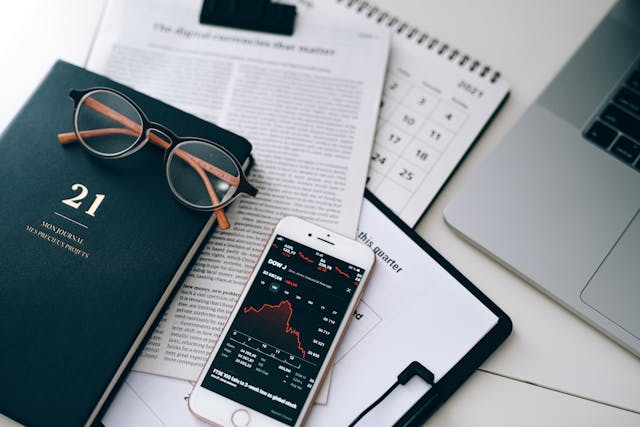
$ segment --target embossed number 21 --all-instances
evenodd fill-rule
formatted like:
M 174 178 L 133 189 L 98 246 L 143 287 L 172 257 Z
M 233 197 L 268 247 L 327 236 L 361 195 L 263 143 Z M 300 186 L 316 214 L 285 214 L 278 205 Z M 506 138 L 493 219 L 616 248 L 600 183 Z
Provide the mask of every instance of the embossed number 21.
M 89 194 L 87 187 L 78 183 L 76 183 L 71 186 L 72 191 L 76 191 L 80 190 L 79 194 L 71 198 L 62 200 L 62 204 L 63 203 L 75 209 L 79 208 L 83 199 Z M 87 211 L 85 213 L 95 218 L 95 213 L 106 196 L 103 194 L 95 194 L 94 200 Z

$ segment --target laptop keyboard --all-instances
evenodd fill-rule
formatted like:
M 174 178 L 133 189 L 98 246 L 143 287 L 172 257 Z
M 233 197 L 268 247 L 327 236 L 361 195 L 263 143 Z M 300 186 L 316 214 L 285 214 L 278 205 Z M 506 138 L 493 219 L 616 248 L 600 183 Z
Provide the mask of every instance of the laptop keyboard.
M 640 171 L 640 67 L 638 65 L 614 92 L 614 95 L 587 129 L 584 134 L 587 139 L 629 165 Z

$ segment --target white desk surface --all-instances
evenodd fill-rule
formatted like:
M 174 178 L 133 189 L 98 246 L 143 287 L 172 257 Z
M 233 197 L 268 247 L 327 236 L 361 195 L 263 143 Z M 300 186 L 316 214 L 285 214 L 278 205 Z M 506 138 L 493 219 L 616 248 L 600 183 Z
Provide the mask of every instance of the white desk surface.
M 640 412 L 640 360 L 619 346 L 463 240 L 446 225 L 443 219 L 443 210 L 458 188 L 473 175 L 473 171 L 490 152 L 610 8 L 613 1 L 547 0 L 534 2 L 501 0 L 472 1 L 454 0 L 434 0 L 419 2 L 404 0 L 383 0 L 384 7 L 400 16 L 410 17 L 413 24 L 466 51 L 498 69 L 511 84 L 511 97 L 416 229 L 472 281 L 510 315 L 514 324 L 514 333 L 482 369 L 492 373 L 626 409 Z M 635 424 L 640 425 L 640 416 L 636 415 Z
M 535 98 L 611 6 L 612 0 L 526 1 L 522 0 L 377 0 L 378 5 L 399 16 L 407 18 L 418 27 L 500 70 L 511 85 L 511 97 L 417 228 L 418 232 L 510 315 L 514 324 L 513 335 L 436 414 L 427 424 L 437 426 L 508 426 L 573 425 L 596 426 L 640 426 L 640 360 L 623 349 L 460 238 L 443 222 L 442 211 L 453 195 Z M 30 0 L 0 5 L 0 88 L 0 129 L 4 128 L 57 57 L 84 66 L 102 8 L 102 2 L 76 0 L 44 1 Z M 0 426 L 8 422 L 0 416 Z

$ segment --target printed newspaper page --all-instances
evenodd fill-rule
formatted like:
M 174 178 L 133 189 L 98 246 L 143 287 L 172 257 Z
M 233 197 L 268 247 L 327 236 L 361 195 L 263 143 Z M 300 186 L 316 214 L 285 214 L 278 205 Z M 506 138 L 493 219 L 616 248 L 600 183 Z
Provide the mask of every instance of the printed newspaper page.
M 89 62 L 89 68 L 244 136 L 253 144 L 254 165 L 249 179 L 260 190 L 257 198 L 241 197 L 229 211 L 232 229 L 222 232 L 217 230 L 202 252 L 185 282 L 136 363 L 134 370 L 191 380 L 197 377 L 265 242 L 277 221 L 288 214 L 298 216 L 353 238 L 356 232 L 388 54 L 389 38 L 386 30 L 370 26 L 339 26 L 317 18 L 298 15 L 294 37 L 199 25 L 197 9 L 155 3 L 115 1 L 108 7 Z

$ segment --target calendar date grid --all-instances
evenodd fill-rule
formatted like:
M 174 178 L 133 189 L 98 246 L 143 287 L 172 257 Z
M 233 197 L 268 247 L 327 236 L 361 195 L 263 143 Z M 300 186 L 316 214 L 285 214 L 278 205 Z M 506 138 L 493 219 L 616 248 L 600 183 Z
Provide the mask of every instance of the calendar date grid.
M 367 187 L 394 211 L 401 212 L 415 194 L 463 124 L 467 117 L 465 113 L 442 99 L 440 95 L 435 94 L 399 76 L 395 73 L 391 73 L 386 83 L 381 104 L 379 126 L 376 133 L 367 182 Z

